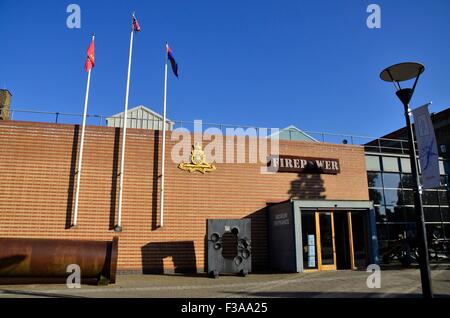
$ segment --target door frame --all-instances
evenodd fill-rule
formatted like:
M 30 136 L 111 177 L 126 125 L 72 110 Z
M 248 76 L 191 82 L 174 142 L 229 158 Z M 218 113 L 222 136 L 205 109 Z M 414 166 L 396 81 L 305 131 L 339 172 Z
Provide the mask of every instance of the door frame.
M 348 230 L 349 242 L 350 254 L 351 268 L 352 270 L 356 270 L 355 255 L 354 251 L 353 232 L 352 216 L 352 212 L 348 210 L 347 214 Z
M 333 211 L 316 211 L 315 214 L 316 232 L 317 260 L 317 266 L 319 271 L 336 270 L 337 270 L 336 261 L 336 253 L 335 238 L 334 219 L 334 215 Z M 321 248 L 320 225 L 320 214 L 324 214 L 325 213 L 330 213 L 331 219 L 332 236 L 333 254 L 333 264 L 327 265 L 323 265 L 322 262 Z

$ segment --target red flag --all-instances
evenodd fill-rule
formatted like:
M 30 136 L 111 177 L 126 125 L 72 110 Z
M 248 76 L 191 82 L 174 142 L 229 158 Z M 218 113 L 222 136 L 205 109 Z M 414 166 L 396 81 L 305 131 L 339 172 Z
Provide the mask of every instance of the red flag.
M 134 32 L 140 32 L 141 30 L 138 22 L 134 15 L 132 17 L 132 27 Z
M 94 38 L 93 38 L 89 47 L 87 51 L 87 58 L 85 64 L 85 68 L 86 72 L 89 72 L 95 65 L 95 56 L 94 52 L 95 48 L 94 42 Z

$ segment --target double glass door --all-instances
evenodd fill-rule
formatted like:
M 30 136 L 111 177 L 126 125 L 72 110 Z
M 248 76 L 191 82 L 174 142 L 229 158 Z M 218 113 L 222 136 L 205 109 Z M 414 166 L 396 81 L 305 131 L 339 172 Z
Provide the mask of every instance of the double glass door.
M 303 259 L 304 269 L 319 270 L 331 270 L 336 269 L 336 249 L 335 240 L 334 217 L 333 212 L 311 211 L 302 211 L 301 221 L 302 225 L 303 251 Z
M 367 261 L 367 231 L 363 212 L 355 211 L 336 210 L 334 211 L 302 211 L 301 214 L 303 249 L 303 266 L 304 270 L 327 270 L 363 268 Z

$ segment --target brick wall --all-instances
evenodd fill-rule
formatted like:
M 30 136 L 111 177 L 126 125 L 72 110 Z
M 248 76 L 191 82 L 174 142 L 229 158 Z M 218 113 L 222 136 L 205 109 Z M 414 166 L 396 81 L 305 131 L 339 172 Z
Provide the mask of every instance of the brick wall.
M 122 271 L 157 272 L 194 268 L 201 272 L 205 265 L 205 249 L 206 219 L 211 218 L 252 218 L 253 264 L 255 269 L 266 268 L 268 263 L 266 236 L 266 203 L 283 201 L 292 197 L 337 200 L 368 200 L 367 181 L 363 147 L 293 141 L 280 141 L 280 154 L 340 159 L 341 173 L 337 175 L 317 175 L 282 173 L 271 175 L 261 175 L 260 170 L 261 164 L 216 164 L 218 170 L 206 175 L 179 170 L 171 160 L 170 153 L 175 141 L 167 142 L 166 172 L 165 226 L 159 229 L 159 192 L 157 178 L 160 173 L 159 161 L 162 138 L 153 130 L 127 129 L 123 205 L 123 232 L 118 234 L 112 230 L 117 220 L 121 140 L 121 130 L 116 128 L 87 126 L 81 183 L 78 225 L 76 229 L 69 229 L 73 212 L 75 180 L 74 176 L 77 162 L 80 128 L 73 125 L 5 121 L 0 123 L 0 237 L 22 237 L 109 240 L 116 235 L 120 236 L 118 269 Z

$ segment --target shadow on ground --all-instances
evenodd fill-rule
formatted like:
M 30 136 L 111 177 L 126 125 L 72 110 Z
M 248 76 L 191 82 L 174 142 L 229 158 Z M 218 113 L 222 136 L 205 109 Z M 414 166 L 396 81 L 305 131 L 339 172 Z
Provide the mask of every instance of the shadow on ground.
M 411 294 L 389 293 L 369 293 L 347 292 L 306 292 L 302 291 L 270 292 L 236 292 L 230 291 L 224 293 L 233 295 L 236 297 L 242 296 L 243 297 L 251 297 L 274 298 L 422 298 L 422 294 Z M 435 298 L 450 298 L 450 295 L 440 294 L 434 294 Z
M 37 292 L 21 290 L 0 290 L 0 299 L 2 295 L 6 295 L 25 296 L 39 297 L 52 298 L 85 298 L 87 297 L 80 296 L 76 296 L 64 294 L 57 294 L 41 292 Z
M 381 271 L 382 270 L 401 270 L 416 269 L 420 269 L 419 265 L 417 264 L 410 264 L 412 265 L 406 267 L 398 263 L 393 263 L 391 264 L 380 264 Z M 450 270 L 450 264 L 448 263 L 441 263 L 435 264 L 437 263 L 431 264 L 430 265 L 430 269 L 433 270 Z

